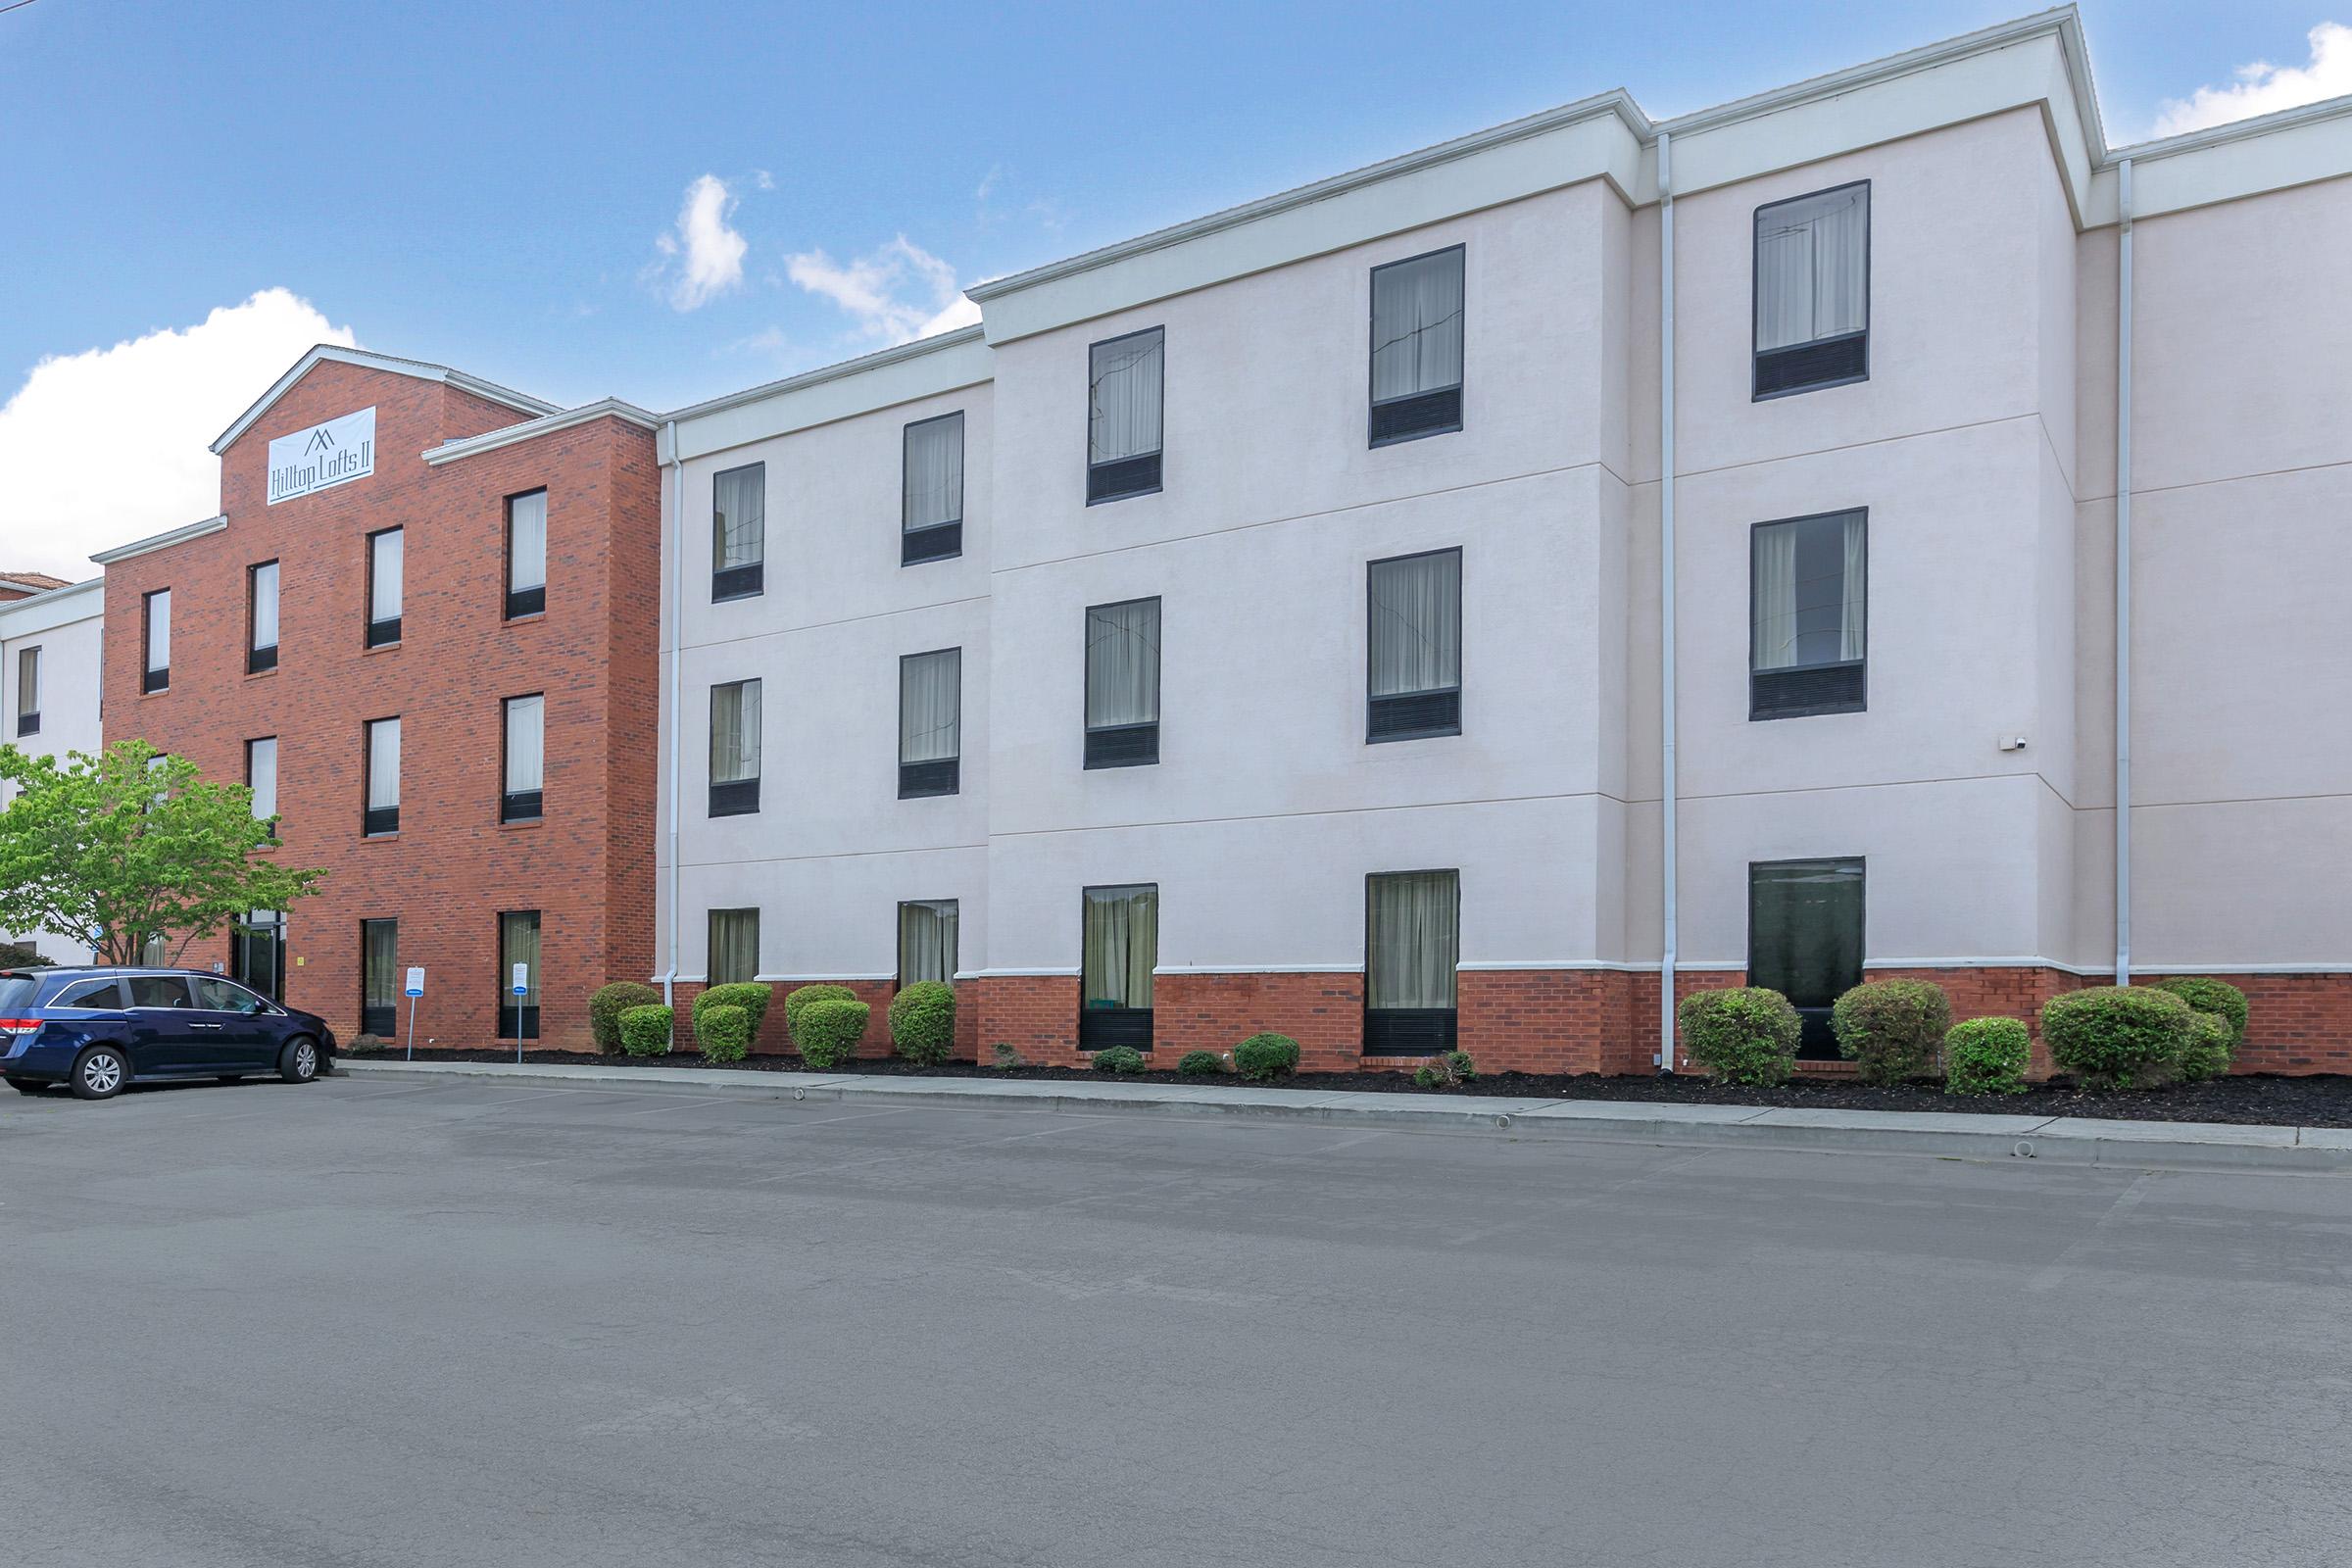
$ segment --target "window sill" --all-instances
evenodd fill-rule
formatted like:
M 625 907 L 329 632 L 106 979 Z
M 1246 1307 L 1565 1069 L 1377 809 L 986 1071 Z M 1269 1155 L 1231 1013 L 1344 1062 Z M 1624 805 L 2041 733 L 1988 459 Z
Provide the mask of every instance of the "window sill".
M 1774 401 L 1842 387 L 1867 383 L 1872 378 L 1866 373 L 1810 383 L 1779 390 L 1752 392 L 1751 403 Z
M 274 664 L 266 668 L 256 670 L 251 668 L 245 672 L 244 679 L 250 681 L 277 675 L 279 667 Z
M 384 643 L 366 645 L 363 650 L 364 654 L 370 656 L 381 654 L 398 652 L 404 645 L 398 640 Z
M 537 611 L 518 614 L 503 616 L 503 623 L 511 625 L 540 621 L 546 619 L 546 611 Z
M 364 833 L 362 839 L 363 844 L 379 843 L 384 843 L 398 840 L 401 836 L 399 829 L 388 832 L 378 833 Z
M 496 824 L 502 830 L 514 829 L 518 830 L 539 829 L 544 823 L 544 817 L 502 820 Z

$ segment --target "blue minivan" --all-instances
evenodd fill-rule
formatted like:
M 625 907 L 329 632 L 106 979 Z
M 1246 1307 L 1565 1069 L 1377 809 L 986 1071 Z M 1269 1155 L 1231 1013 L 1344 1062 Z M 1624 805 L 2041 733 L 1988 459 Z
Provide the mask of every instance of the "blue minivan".
M 130 1083 L 210 1078 L 227 1081 L 250 1074 L 273 1073 L 287 1082 L 307 1084 L 328 1068 L 335 1039 L 321 1017 L 293 1010 L 220 975 L 188 970 L 79 966 L 0 970 L 0 1073 L 11 1087 L 28 1095 L 61 1084 L 82 1099 L 109 1099 Z

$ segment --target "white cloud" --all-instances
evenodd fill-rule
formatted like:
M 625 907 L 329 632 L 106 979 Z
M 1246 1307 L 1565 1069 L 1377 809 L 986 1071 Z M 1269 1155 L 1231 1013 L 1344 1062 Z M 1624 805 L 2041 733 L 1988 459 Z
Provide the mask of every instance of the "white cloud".
M 0 570 L 31 569 L 79 580 L 94 573 L 87 554 L 201 519 L 219 510 L 219 464 L 208 445 L 309 348 L 323 341 L 351 347 L 355 336 L 285 288 L 268 288 L 235 306 L 217 308 L 201 323 L 182 329 L 163 329 L 113 346 L 41 360 L 0 411 Z
M 2352 26 L 2326 21 L 2309 30 L 2310 61 L 2304 66 L 2278 66 L 2260 61 L 2237 69 L 2233 85 L 2200 87 L 2186 100 L 2166 100 L 2161 104 L 2153 135 L 2161 138 L 2352 93 Z
M 953 266 L 900 235 L 867 255 L 838 265 L 821 249 L 787 257 L 787 274 L 800 288 L 829 300 L 856 319 L 862 335 L 893 345 L 978 322 L 980 309 L 960 292 Z
M 668 274 L 668 294 L 672 307 L 681 312 L 692 311 L 741 284 L 747 242 L 727 221 L 738 202 L 724 181 L 706 172 L 688 186 L 673 232 L 658 236 L 657 248 L 675 265 L 660 267 L 659 271 Z M 768 188 L 765 175 L 761 174 L 762 188 Z

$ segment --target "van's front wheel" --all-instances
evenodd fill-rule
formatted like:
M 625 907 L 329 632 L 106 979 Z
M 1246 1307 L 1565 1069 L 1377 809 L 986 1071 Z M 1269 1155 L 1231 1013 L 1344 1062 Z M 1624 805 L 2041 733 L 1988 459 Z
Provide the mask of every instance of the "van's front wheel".
M 309 1083 L 318 1076 L 319 1061 L 317 1044 L 305 1036 L 289 1042 L 281 1053 L 278 1068 L 281 1078 L 288 1083 Z

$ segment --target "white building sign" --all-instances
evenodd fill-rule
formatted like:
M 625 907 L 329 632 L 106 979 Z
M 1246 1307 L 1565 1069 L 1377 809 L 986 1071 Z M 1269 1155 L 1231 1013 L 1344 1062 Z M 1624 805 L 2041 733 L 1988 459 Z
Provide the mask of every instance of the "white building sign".
M 270 505 L 368 476 L 372 473 L 376 409 L 371 407 L 275 439 L 268 447 Z

